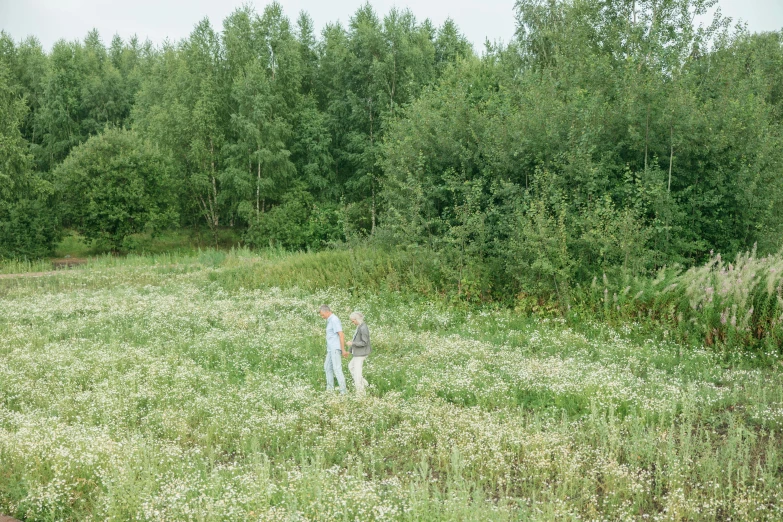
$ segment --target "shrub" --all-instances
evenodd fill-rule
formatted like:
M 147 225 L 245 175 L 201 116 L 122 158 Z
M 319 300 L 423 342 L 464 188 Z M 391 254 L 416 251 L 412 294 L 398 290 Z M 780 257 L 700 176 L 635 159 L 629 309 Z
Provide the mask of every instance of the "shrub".
M 338 206 L 333 204 L 317 204 L 310 192 L 298 187 L 290 191 L 284 196 L 281 204 L 259 215 L 251 215 L 250 225 L 245 235 L 245 240 L 249 245 L 257 247 L 280 247 L 289 250 L 319 249 L 328 244 L 343 239 L 341 214 Z
M 34 199 L 22 199 L 14 201 L 0 201 L 0 257 L 32 259 L 43 257 L 51 254 L 54 245 L 61 235 L 57 219 L 51 209 L 50 201 L 45 197 L 41 197 Z
M 177 223 L 176 196 L 176 184 L 167 158 L 152 144 L 139 138 L 135 132 L 121 129 L 108 129 L 72 151 L 68 158 L 54 171 L 54 177 L 60 199 L 60 209 L 65 222 L 87 238 L 102 243 L 113 249 L 122 248 L 127 237 L 140 232 L 155 232 Z

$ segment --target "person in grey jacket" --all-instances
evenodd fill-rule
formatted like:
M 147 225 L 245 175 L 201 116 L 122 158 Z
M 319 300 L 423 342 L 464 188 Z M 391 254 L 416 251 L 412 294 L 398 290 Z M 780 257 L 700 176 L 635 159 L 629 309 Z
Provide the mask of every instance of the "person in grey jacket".
M 356 391 L 358 395 L 364 395 L 366 386 L 369 386 L 362 374 L 364 360 L 371 352 L 371 345 L 368 326 L 364 321 L 364 317 L 362 313 L 358 312 L 352 312 L 349 317 L 351 321 L 357 328 L 352 341 L 348 341 L 346 344 L 353 356 L 348 367 L 356 387 Z

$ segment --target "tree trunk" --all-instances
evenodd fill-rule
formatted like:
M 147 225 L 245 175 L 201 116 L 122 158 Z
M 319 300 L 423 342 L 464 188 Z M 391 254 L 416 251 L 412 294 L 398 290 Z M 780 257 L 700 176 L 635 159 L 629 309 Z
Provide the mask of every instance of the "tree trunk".
M 670 126 L 670 154 L 669 173 L 668 182 L 667 193 L 670 193 L 671 187 L 672 174 L 673 156 L 673 123 Z
M 373 177 L 372 188 L 372 197 L 371 220 L 371 235 L 375 235 L 374 234 L 376 227 L 376 208 L 375 185 Z
M 260 213 L 260 193 L 261 171 L 261 165 L 260 158 L 258 162 L 257 181 L 257 189 L 256 193 L 257 199 L 256 203 L 256 208 L 257 220 Z M 259 159 L 260 157 L 260 148 L 259 150 Z
M 374 235 L 376 226 L 376 211 L 375 190 L 374 163 L 370 168 L 370 175 L 372 195 L 371 222 L 371 235 Z M 371 154 L 373 151 L 374 142 L 373 127 L 374 123 L 372 109 L 372 98 L 369 99 L 370 134 L 370 142 Z
M 218 245 L 217 229 L 219 225 L 219 217 L 217 191 L 215 171 L 214 141 L 211 137 L 210 140 L 211 168 L 212 193 L 210 197 L 208 197 L 212 214 L 212 229 L 215 246 L 216 249 Z
M 393 55 L 393 66 L 391 87 L 390 100 L 390 111 L 393 120 L 394 117 L 394 99 L 396 88 L 396 51 Z
M 644 163 L 644 167 L 645 173 L 648 169 L 648 145 L 649 129 L 650 107 L 648 102 L 647 111 L 646 121 L 645 142 L 645 150 Z

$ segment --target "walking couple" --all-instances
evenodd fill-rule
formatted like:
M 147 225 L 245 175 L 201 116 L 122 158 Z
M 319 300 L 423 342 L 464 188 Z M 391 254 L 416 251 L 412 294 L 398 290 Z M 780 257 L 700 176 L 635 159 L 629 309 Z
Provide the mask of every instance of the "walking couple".
M 336 376 L 341 394 L 346 394 L 346 383 L 342 368 L 341 356 L 347 358 L 350 352 L 353 356 L 348 367 L 355 384 L 357 395 L 364 395 L 365 388 L 368 384 L 362 375 L 362 370 L 364 361 L 371 351 L 371 346 L 368 327 L 364 321 L 364 316 L 359 312 L 352 312 L 349 317 L 351 321 L 357 328 L 352 341 L 346 342 L 340 319 L 335 315 L 327 305 L 321 305 L 319 309 L 320 316 L 326 320 L 326 338 L 327 352 L 324 367 L 326 373 L 327 391 L 334 390 L 334 380 Z

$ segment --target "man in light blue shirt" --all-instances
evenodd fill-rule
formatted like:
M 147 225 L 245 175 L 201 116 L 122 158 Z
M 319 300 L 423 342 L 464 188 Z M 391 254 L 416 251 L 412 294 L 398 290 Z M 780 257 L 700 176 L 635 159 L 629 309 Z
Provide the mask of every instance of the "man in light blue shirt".
M 338 383 L 341 395 L 346 393 L 346 383 L 342 368 L 341 355 L 346 358 L 349 354 L 345 349 L 345 341 L 344 334 L 341 323 L 338 317 L 332 313 L 331 309 L 326 305 L 319 306 L 319 313 L 322 318 L 326 320 L 326 346 L 327 350 L 324 368 L 326 373 L 327 387 L 327 391 L 332 391 L 334 388 L 334 378 L 337 378 Z

